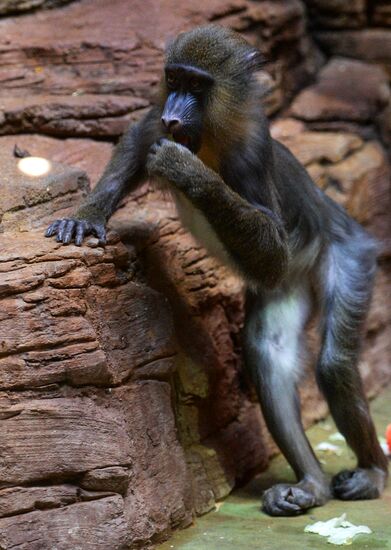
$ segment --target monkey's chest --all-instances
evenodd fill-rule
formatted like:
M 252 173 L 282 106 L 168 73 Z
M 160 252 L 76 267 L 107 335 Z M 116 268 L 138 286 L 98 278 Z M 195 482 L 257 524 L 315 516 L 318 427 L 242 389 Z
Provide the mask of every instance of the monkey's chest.
M 179 217 L 183 226 L 188 229 L 198 242 L 213 256 L 220 260 L 223 264 L 228 265 L 232 264 L 232 261 L 227 252 L 223 244 L 206 218 L 201 211 L 194 207 L 190 201 L 180 192 L 175 192 L 174 197 Z

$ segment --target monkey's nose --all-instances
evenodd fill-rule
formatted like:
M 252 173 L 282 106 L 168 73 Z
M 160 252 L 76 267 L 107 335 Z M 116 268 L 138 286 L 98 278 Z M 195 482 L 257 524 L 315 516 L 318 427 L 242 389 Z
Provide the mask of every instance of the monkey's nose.
M 162 123 L 166 130 L 170 132 L 176 131 L 180 129 L 181 127 L 181 121 L 176 118 L 164 117 L 164 115 L 161 119 Z

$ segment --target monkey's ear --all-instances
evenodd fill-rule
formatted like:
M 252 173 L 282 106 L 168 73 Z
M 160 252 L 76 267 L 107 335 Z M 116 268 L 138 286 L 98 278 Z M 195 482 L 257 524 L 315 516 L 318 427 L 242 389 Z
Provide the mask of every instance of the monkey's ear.
M 264 58 L 259 50 L 254 49 L 249 53 L 247 55 L 246 60 L 248 64 L 249 69 L 253 71 L 257 71 L 261 69 L 265 63 L 265 62 Z
M 185 34 L 185 31 L 180 31 L 180 32 L 174 35 L 170 35 L 166 38 L 165 45 L 165 51 L 168 51 L 173 45 L 181 36 Z

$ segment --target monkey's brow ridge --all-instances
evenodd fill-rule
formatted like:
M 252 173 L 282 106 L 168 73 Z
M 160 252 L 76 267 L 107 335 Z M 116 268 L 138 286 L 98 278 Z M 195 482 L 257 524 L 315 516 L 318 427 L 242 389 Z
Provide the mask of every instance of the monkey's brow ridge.
M 211 83 L 214 82 L 214 79 L 210 73 L 204 70 L 197 67 L 184 64 L 172 63 L 166 65 L 165 70 L 166 72 L 173 71 L 180 73 L 185 72 L 192 75 Z

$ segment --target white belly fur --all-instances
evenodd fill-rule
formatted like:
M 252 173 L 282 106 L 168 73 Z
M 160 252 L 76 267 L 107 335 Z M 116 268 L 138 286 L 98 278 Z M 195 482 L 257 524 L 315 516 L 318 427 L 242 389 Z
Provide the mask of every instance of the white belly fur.
M 189 230 L 199 243 L 212 255 L 221 261 L 223 264 L 232 266 L 232 261 L 214 230 L 200 210 L 196 209 L 186 197 L 180 192 L 174 192 L 174 198 L 180 219 L 184 227 Z

